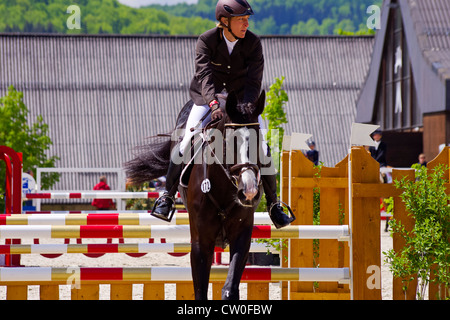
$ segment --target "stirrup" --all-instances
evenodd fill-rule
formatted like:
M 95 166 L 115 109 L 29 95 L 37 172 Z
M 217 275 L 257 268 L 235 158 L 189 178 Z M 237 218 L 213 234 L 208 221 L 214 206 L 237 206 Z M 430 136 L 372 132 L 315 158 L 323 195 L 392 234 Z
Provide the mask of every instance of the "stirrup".
M 268 212 L 270 217 L 271 215 L 271 213 L 274 206 L 280 204 L 281 207 L 286 207 L 289 213 L 291 220 L 292 218 L 291 222 L 295 221 L 296 219 L 296 218 L 291 209 L 289 205 L 282 201 L 275 201 L 277 202 L 273 202 L 270 207 Z M 281 206 L 282 205 L 284 206 Z
M 171 222 L 171 221 L 176 210 L 175 203 L 175 198 L 165 193 L 156 200 L 152 209 L 151 215 L 162 220 L 169 222 Z M 168 216 L 163 215 L 159 215 L 155 213 L 155 210 L 157 206 L 161 203 L 162 199 L 167 199 L 172 201 L 172 209 L 169 213 Z

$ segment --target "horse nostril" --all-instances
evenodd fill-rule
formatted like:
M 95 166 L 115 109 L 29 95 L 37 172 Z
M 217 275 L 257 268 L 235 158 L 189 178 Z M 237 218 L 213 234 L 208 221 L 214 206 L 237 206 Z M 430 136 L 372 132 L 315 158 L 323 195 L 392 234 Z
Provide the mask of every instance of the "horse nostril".
M 246 169 L 248 170 L 243 171 L 240 177 L 239 187 L 238 194 L 238 199 L 242 202 L 248 203 L 252 201 L 258 193 L 258 185 L 257 180 L 253 171 L 254 170 L 250 170 Z
M 252 201 L 255 196 L 257 195 L 258 191 L 256 188 L 251 188 L 247 190 L 243 189 L 239 190 L 237 196 L 238 194 L 238 198 L 241 202 L 245 202 Z
M 257 193 L 257 189 L 253 188 L 250 189 L 246 191 L 248 192 L 244 192 L 245 196 L 246 196 L 246 200 L 251 200 L 255 197 Z

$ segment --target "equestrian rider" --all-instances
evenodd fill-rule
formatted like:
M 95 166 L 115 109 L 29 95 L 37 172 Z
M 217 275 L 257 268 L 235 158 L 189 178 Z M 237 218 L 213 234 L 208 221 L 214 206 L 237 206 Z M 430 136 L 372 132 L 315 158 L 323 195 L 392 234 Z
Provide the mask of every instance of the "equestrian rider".
M 261 89 L 264 65 L 264 60 L 261 43 L 259 37 L 247 30 L 249 17 L 254 14 L 251 7 L 246 0 L 219 0 L 216 7 L 217 27 L 207 31 L 199 37 L 196 47 L 195 74 L 190 85 L 190 95 L 194 103 L 186 124 L 186 132 L 177 149 L 181 156 L 195 134 L 188 129 L 194 127 L 205 116 L 210 108 L 212 113 L 203 119 L 203 126 L 211 120 L 222 119 L 223 112 L 219 97 L 234 90 L 241 102 L 246 104 L 251 108 L 259 96 Z M 171 158 L 166 180 L 166 191 L 158 200 L 153 210 L 152 215 L 167 221 L 170 213 L 175 203 L 174 197 L 176 193 L 182 169 L 182 164 L 175 164 Z M 275 226 L 279 228 L 286 226 L 295 220 L 284 213 L 280 204 L 277 199 L 276 173 L 261 176 L 266 197 L 269 214 Z M 270 151 L 264 141 L 263 149 L 270 158 Z M 259 121 L 262 128 L 262 121 L 259 117 Z

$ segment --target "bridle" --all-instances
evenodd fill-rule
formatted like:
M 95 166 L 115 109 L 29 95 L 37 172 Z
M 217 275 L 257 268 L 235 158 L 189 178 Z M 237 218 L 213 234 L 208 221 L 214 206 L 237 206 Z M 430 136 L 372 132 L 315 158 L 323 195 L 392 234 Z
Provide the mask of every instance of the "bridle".
M 239 187 L 239 183 L 244 172 L 251 170 L 253 171 L 257 180 L 257 184 L 258 188 L 262 183 L 261 178 L 259 165 L 247 162 L 245 163 L 235 164 L 230 167 L 228 167 L 222 163 L 221 167 L 225 173 L 228 179 L 237 190 Z M 202 134 L 203 144 L 208 148 L 211 155 L 216 158 L 216 160 L 220 162 L 210 144 L 208 136 L 208 130 L 218 125 L 220 121 L 216 120 L 211 120 L 202 130 Z M 232 202 L 225 208 L 220 207 L 217 200 L 214 198 L 210 192 L 207 192 L 208 196 L 219 211 L 219 214 L 224 218 L 227 212 L 232 209 L 236 203 L 235 201 Z M 243 124 L 235 123 L 226 123 L 223 127 L 242 127 L 259 126 L 259 122 L 254 122 L 252 123 L 247 123 Z M 206 165 L 205 161 L 203 161 L 205 176 L 206 179 Z

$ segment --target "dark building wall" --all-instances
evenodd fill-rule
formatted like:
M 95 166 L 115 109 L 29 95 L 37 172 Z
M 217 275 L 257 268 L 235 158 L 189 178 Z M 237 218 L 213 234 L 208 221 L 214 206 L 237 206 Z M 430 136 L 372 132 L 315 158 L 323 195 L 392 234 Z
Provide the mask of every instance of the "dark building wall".
M 437 156 L 439 152 L 439 145 L 444 144 L 448 145 L 450 142 L 450 112 L 442 112 L 440 113 L 427 114 L 423 116 L 424 126 L 424 133 L 423 137 L 424 151 L 428 160 L 430 160 Z
M 382 140 L 386 143 L 387 147 L 387 153 L 386 158 L 388 166 L 397 167 L 409 167 L 414 163 L 418 162 L 418 158 L 419 154 L 423 152 L 422 132 L 396 132 L 393 131 L 389 132 L 383 132 L 383 136 Z M 432 158 L 427 157 L 428 160 L 431 160 Z

